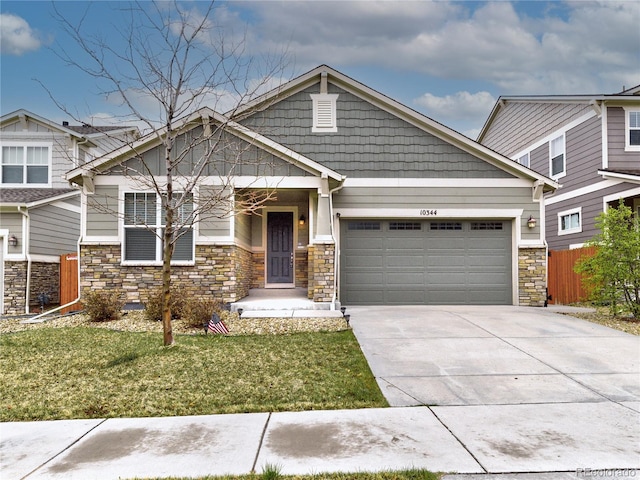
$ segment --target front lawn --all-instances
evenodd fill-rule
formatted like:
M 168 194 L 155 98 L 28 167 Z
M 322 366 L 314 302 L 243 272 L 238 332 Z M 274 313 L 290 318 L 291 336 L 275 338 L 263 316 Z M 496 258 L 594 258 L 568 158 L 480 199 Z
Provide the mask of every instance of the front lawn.
M 60 328 L 39 328 L 0 335 L 0 421 L 19 421 L 84 418 L 168 416 L 225 413 L 380 407 L 388 406 L 378 387 L 352 331 L 298 333 L 289 335 L 229 336 L 179 335 L 174 347 L 162 347 L 159 333 L 115 331 L 80 326 Z

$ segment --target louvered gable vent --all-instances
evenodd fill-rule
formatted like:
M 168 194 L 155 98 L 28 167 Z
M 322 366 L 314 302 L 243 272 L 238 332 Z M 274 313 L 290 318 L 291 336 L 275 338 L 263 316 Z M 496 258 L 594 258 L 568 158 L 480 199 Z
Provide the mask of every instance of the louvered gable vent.
M 311 98 L 313 103 L 313 123 L 312 132 L 337 132 L 336 106 L 337 94 L 311 94 Z

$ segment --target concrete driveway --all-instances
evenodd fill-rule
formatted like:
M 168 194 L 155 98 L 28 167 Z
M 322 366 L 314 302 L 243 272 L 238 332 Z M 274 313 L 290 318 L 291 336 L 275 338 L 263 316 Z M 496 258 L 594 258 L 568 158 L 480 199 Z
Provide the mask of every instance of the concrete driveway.
M 514 307 L 416 307 L 401 307 L 350 307 L 351 324 L 382 391 L 392 406 L 426 406 L 478 462 L 486 472 L 572 472 L 640 468 L 640 338 L 545 309 Z

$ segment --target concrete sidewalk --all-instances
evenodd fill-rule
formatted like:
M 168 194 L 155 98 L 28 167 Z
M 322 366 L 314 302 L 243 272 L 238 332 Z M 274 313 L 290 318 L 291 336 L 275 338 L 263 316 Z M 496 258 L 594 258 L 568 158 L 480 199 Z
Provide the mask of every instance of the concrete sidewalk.
M 395 408 L 152 418 L 6 423 L 0 424 L 0 479 L 105 479 L 261 473 L 265 465 L 279 465 L 283 474 L 372 471 L 423 468 L 433 471 L 457 472 L 446 480 L 544 480 L 578 478 L 640 478 L 640 402 L 640 338 L 542 309 L 510 307 L 349 307 L 353 328 L 382 391 Z

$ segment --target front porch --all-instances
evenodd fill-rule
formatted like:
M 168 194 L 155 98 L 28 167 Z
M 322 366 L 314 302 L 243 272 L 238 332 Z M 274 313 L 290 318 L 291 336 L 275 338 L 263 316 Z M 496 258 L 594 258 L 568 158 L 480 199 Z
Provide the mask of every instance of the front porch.
M 308 317 L 342 317 L 338 301 L 333 305 L 329 302 L 315 302 L 308 298 L 308 292 L 306 288 L 285 288 L 281 289 L 265 288 L 254 288 L 249 291 L 249 295 L 238 301 L 231 303 L 231 311 L 235 312 L 242 310 L 242 317 L 264 318 L 271 317 L 291 317 L 295 318 Z

